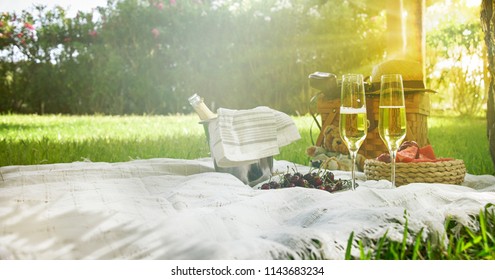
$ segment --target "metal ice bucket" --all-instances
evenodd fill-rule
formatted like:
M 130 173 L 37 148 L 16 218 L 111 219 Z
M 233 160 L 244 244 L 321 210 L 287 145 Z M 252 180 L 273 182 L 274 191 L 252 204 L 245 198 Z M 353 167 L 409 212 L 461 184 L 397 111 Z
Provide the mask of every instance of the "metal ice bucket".
M 273 166 L 273 158 L 272 156 L 260 159 L 256 162 L 251 164 L 241 164 L 237 166 L 233 167 L 219 167 L 216 160 L 213 155 L 212 143 L 210 143 L 210 135 L 209 126 L 210 122 L 218 121 L 217 117 L 212 119 L 206 120 L 199 122 L 203 125 L 212 157 L 214 164 L 215 171 L 219 172 L 228 173 L 233 175 L 242 181 L 242 182 L 251 186 L 255 186 L 257 184 L 270 178 L 272 174 Z

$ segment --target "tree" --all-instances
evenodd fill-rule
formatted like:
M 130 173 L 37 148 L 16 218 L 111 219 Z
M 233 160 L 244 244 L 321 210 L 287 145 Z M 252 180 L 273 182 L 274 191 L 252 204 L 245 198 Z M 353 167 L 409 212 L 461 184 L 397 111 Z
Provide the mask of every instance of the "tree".
M 495 74 L 495 5 L 494 0 L 482 0 L 481 9 L 481 25 L 485 34 L 484 38 L 487 49 L 488 63 L 488 67 L 490 75 L 490 82 L 488 91 L 487 110 L 486 119 L 487 117 L 487 135 L 489 140 L 490 152 L 492 159 L 492 161 L 495 165 L 495 106 L 494 102 L 495 88 L 495 82 L 494 80 Z
M 467 5 L 467 0 L 453 0 L 449 2 L 438 2 L 428 8 L 427 14 L 428 18 L 426 43 L 427 47 L 426 65 L 429 87 L 437 90 L 437 94 L 432 95 L 432 105 L 442 110 L 452 110 L 457 114 L 469 116 L 484 113 L 483 106 L 486 101 L 485 85 L 483 75 L 484 45 L 479 16 L 480 6 Z

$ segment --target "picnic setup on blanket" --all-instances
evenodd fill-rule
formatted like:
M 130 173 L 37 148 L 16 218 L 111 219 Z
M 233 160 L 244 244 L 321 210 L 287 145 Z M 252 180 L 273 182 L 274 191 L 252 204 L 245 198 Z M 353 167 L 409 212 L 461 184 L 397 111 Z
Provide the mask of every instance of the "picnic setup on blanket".
M 416 65 L 406 61 L 391 61 L 376 67 L 369 81 L 359 75 L 344 75 L 340 81 L 334 74 L 317 72 L 309 76 L 311 85 L 322 92 L 314 98 L 321 121 L 319 139 L 305 151 L 310 161 L 307 165 L 274 159 L 282 148 L 302 138 L 290 116 L 265 106 L 242 110 L 220 108 L 214 113 L 207 108 L 200 96 L 194 95 L 188 100 L 198 113 L 211 153 L 209 158 L 187 159 L 156 158 L 113 163 L 86 161 L 82 162 L 0 167 L 0 259 L 140 259 L 195 260 L 326 259 L 344 259 L 349 245 L 352 256 L 360 256 L 359 241 L 348 244 L 351 233 L 356 239 L 378 239 L 386 234 L 391 240 L 402 241 L 407 230 L 407 242 L 445 234 L 445 221 L 449 219 L 474 229 L 478 227 L 475 217 L 485 206 L 495 202 L 495 176 L 467 174 L 462 159 L 443 158 L 435 153 L 427 138 L 428 94 L 434 91 L 425 88 L 414 69 Z

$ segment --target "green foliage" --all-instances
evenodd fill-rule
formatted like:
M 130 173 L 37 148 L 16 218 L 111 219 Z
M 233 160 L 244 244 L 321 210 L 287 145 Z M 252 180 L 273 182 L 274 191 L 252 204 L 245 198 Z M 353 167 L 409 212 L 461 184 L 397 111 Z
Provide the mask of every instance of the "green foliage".
M 107 6 L 69 18 L 61 7 L 34 6 L 32 12 L 24 10 L 21 14 L 6 13 L 0 14 L 0 112 L 94 114 L 164 114 L 191 111 L 186 98 L 196 92 L 216 106 L 241 109 L 264 105 L 289 113 L 306 113 L 309 100 L 314 93 L 308 86 L 307 75 L 316 71 L 332 72 L 338 75 L 348 72 L 371 73 L 371 67 L 382 59 L 385 47 L 385 25 L 384 4 L 369 0 L 329 1 L 226 0 L 220 1 L 109 0 Z M 429 87 L 439 90 L 432 97 L 433 104 L 440 110 L 451 109 L 461 115 L 478 115 L 483 112 L 485 94 L 481 61 L 483 45 L 478 8 L 466 8 L 461 0 L 455 0 L 448 5 L 440 0 L 428 7 L 427 21 L 438 21 L 436 27 L 427 32 L 427 80 Z
M 81 100 L 92 88 L 92 84 L 88 81 L 91 65 L 84 60 L 89 56 L 88 52 L 94 38 L 90 31 L 96 29 L 96 24 L 92 20 L 92 14 L 79 13 L 75 18 L 67 18 L 63 9 L 59 7 L 48 10 L 42 6 L 35 6 L 38 17 L 24 10 L 20 15 L 5 13 L 1 15 L 0 21 L 5 29 L 0 31 L 0 33 L 10 30 L 7 36 L 1 37 L 0 74 L 0 111 L 7 112 L 72 113 L 80 113 L 79 106 L 84 105 Z
M 8 13 L 2 15 L 0 33 L 9 35 L 0 38 L 0 112 L 91 114 L 95 113 L 116 114 L 162 114 L 190 111 L 186 98 L 197 92 L 209 102 L 215 102 L 217 106 L 236 108 L 250 108 L 261 105 L 268 105 L 281 111 L 305 113 L 311 94 L 307 79 L 308 74 L 319 70 L 340 74 L 347 72 L 368 70 L 383 55 L 384 16 L 364 0 L 335 2 L 331 1 L 200 1 L 196 0 L 166 1 L 121 0 L 108 2 L 108 6 L 89 13 L 80 13 L 74 18 L 68 18 L 62 8 L 36 7 L 36 15 L 26 11 L 19 15 Z
M 450 5 L 444 4 L 443 11 L 448 10 L 449 17 L 440 17 L 436 14 L 429 15 L 439 22 L 435 29 L 428 31 L 426 38 L 427 51 L 426 72 L 429 73 L 427 81 L 431 88 L 437 89 L 438 93 L 432 96 L 432 102 L 439 110 L 452 110 L 460 115 L 476 116 L 483 112 L 483 106 L 486 102 L 486 98 L 484 82 L 485 77 L 484 64 L 484 44 L 482 31 L 479 18 L 479 7 L 469 9 L 462 5 L 460 1 L 454 1 Z
M 404 229 L 404 235 L 402 241 L 392 241 L 386 234 L 377 240 L 365 240 L 363 239 L 355 241 L 360 245 L 360 257 L 355 257 L 350 254 L 350 247 L 354 241 L 354 232 L 350 236 L 347 249 L 346 259 L 387 260 L 495 260 L 495 209 L 493 204 L 487 204 L 474 219 L 476 227 L 466 225 L 462 225 L 451 219 L 447 220 L 445 224 L 446 235 L 431 234 L 425 241 L 422 237 L 423 233 L 423 229 L 416 233 L 409 232 L 406 215 L 406 223 L 403 225 Z M 408 235 L 414 235 L 413 242 L 407 242 Z M 364 247 L 363 243 L 370 244 Z

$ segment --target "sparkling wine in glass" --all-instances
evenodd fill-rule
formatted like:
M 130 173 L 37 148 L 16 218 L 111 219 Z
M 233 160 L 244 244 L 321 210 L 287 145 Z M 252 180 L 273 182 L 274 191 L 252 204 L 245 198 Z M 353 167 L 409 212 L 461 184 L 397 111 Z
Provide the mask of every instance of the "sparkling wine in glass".
M 342 76 L 341 98 L 340 117 L 340 121 L 339 126 L 341 138 L 345 142 L 350 154 L 352 162 L 351 177 L 352 175 L 352 190 L 355 190 L 355 174 L 356 156 L 359 149 L 367 135 L 368 125 L 366 114 L 366 105 L 365 92 L 363 78 L 362 74 L 346 74 Z
M 406 120 L 406 114 L 402 76 L 398 74 L 381 75 L 380 101 L 379 104 L 379 133 L 381 138 L 389 150 L 391 161 L 391 177 L 392 187 L 395 187 L 395 170 L 397 150 L 406 136 L 407 125 Z

